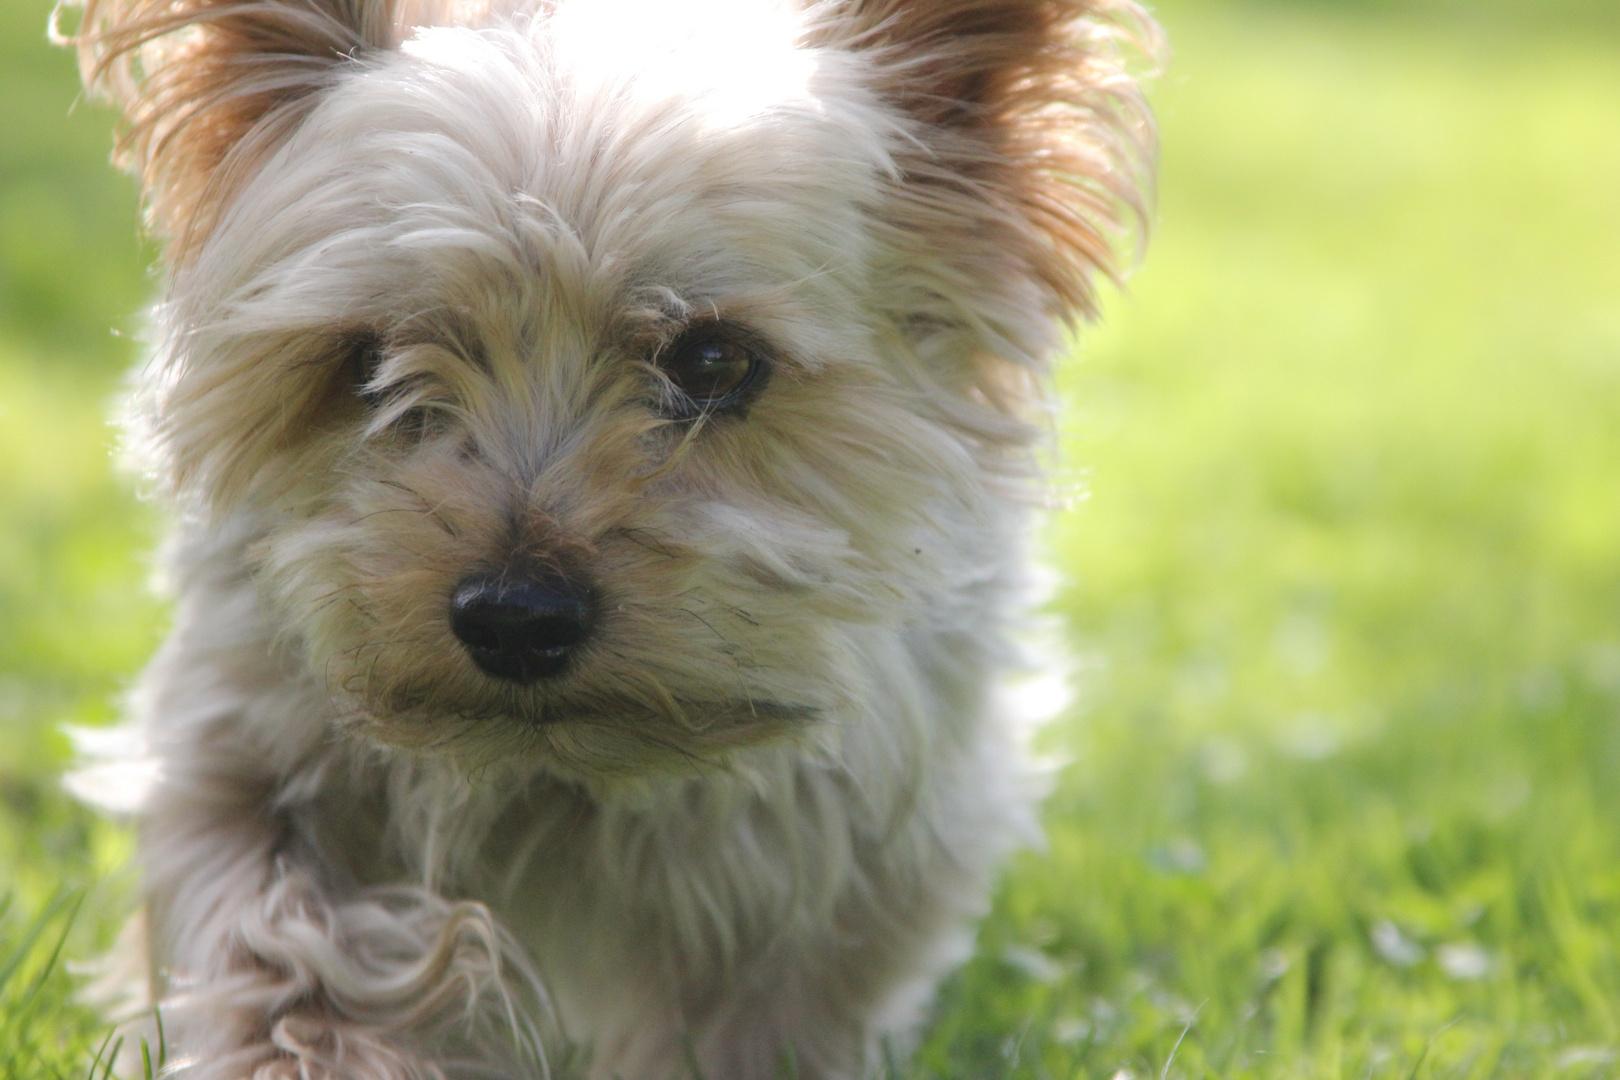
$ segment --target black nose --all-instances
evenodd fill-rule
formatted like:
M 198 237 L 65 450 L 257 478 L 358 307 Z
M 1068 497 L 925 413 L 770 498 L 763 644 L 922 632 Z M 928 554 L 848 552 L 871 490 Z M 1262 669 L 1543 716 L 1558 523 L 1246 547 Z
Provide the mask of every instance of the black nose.
M 491 676 L 526 684 L 561 673 L 572 654 L 588 635 L 593 608 L 586 592 L 558 575 L 514 577 L 477 575 L 462 581 L 453 595 L 450 612 L 450 627 L 479 668 Z

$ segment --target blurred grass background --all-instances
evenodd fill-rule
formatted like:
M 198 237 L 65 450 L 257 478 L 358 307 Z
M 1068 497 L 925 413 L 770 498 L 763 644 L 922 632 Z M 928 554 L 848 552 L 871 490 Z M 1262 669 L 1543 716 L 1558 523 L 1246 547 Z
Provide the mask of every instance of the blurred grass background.
M 1065 579 L 1056 605 L 1080 662 L 1078 706 L 1048 733 L 1048 749 L 1066 762 L 1048 812 L 1049 850 L 1020 859 L 911 1072 L 920 1077 L 1607 1077 L 1620 1073 L 1620 222 L 1620 5 L 1610 0 L 1169 0 L 1157 6 L 1175 53 L 1155 92 L 1165 144 L 1160 220 L 1146 266 L 1062 371 L 1061 486 L 1085 495 L 1052 521 L 1046 542 Z M 63 722 L 101 724 L 159 636 L 164 612 L 144 587 L 157 519 L 111 471 L 109 415 L 149 282 L 129 183 L 105 167 L 110 116 L 80 105 L 69 58 L 44 45 L 45 0 L 9 0 L 0 13 L 0 888 L 16 898 L 0 918 L 0 1074 L 26 1078 L 77 1075 L 101 1029 L 69 1000 L 70 978 L 50 962 L 78 888 L 90 889 L 64 952 L 91 956 L 127 904 L 127 836 L 59 795 Z

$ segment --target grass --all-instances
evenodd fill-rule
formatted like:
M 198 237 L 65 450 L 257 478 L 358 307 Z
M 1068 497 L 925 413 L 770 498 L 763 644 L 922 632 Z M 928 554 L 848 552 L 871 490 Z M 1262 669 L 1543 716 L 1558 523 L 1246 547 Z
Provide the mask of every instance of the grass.
M 1048 849 L 1021 857 L 908 1075 L 943 1078 L 1606 1077 L 1620 1070 L 1620 402 L 1620 10 L 1607 2 L 1175 0 L 1158 5 L 1177 55 L 1156 93 L 1166 139 L 1160 224 L 1145 268 L 1063 370 L 1059 478 L 1072 506 L 1054 515 L 1045 541 L 1064 583 L 1055 604 L 1078 658 L 1078 705 L 1046 734 L 1046 750 L 1065 763 L 1048 810 Z M 131 349 L 106 328 L 128 328 L 147 287 L 129 186 L 103 168 L 108 117 L 88 108 L 63 121 L 75 89 L 68 63 L 42 45 L 43 3 L 15 0 L 0 20 L 0 466 L 0 887 L 15 899 L 0 917 L 0 993 L 0 1077 L 81 1077 L 104 1032 L 69 1000 L 70 979 L 52 958 L 68 922 L 64 887 L 92 886 L 61 954 L 90 956 L 124 906 L 128 836 L 59 796 L 60 722 L 101 723 L 160 632 L 163 611 L 142 588 L 155 523 L 107 468 L 105 414 Z

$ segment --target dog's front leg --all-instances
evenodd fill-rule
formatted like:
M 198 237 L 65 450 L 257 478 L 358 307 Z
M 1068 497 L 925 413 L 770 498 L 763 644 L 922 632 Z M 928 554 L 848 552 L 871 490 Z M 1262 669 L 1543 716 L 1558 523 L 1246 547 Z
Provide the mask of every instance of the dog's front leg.
M 147 898 L 148 959 L 171 1059 L 181 1061 L 185 1080 L 425 1080 L 474 1061 L 518 1077 L 530 1071 L 538 1041 L 532 1021 L 538 990 L 518 953 L 481 904 L 449 901 L 425 888 L 404 886 L 382 855 L 382 831 L 353 765 L 331 746 L 292 767 L 255 743 L 252 719 L 228 714 L 153 739 L 162 777 L 141 814 L 141 854 Z

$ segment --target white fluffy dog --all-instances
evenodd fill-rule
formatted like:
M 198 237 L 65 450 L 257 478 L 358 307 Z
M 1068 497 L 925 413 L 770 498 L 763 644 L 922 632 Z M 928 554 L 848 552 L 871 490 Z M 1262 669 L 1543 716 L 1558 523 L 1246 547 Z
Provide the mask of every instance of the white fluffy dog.
M 1151 39 L 1152 23 L 1122 0 L 84 0 L 73 31 L 88 84 L 125 110 L 124 161 L 140 176 L 168 274 L 135 404 L 134 440 L 180 520 L 169 560 L 177 625 L 135 694 L 143 914 L 120 948 L 185 1080 L 519 1076 L 562 1070 L 625 1080 L 860 1077 L 876 1068 L 885 1039 L 904 1047 L 939 976 L 964 956 L 996 865 L 1031 825 L 1032 786 L 991 692 L 1019 579 L 1032 424 L 1044 361 L 1142 204 L 1153 126 L 1120 57 L 1123 39 Z

